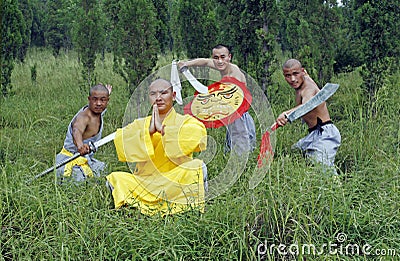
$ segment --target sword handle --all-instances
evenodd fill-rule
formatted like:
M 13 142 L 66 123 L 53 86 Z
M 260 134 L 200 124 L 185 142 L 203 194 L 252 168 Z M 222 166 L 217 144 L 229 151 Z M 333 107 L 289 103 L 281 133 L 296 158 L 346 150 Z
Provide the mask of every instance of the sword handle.
M 273 131 L 274 131 L 280 127 L 282 127 L 276 122 L 270 127 L 272 132 Z
M 182 73 L 188 70 L 188 66 L 184 66 L 180 68 L 179 71 Z
M 89 144 L 90 152 L 88 153 L 92 152 L 94 153 L 98 150 L 97 149 L 94 143 L 90 141 Z

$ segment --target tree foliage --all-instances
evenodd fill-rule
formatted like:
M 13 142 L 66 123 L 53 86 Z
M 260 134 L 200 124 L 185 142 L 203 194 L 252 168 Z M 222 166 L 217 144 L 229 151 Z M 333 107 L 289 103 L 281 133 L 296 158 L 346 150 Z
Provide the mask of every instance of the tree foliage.
M 357 1 L 355 2 L 358 25 L 357 35 L 362 39 L 362 50 L 364 54 L 364 64 L 362 72 L 366 89 L 372 102 L 373 102 L 375 93 L 384 83 L 390 69 L 390 58 L 394 59 L 398 59 L 400 52 L 400 13 L 400 6 L 393 1 L 389 0 L 381 1 Z
M 132 0 L 117 1 L 111 0 L 106 3 L 107 9 L 113 24 L 112 40 L 114 56 L 114 70 L 120 74 L 128 84 L 129 91 L 132 94 L 135 88 L 152 70 L 156 64 L 160 50 L 158 42 L 156 38 L 157 26 L 157 22 L 154 7 L 150 0 Z
M 218 28 L 217 15 L 215 11 L 215 5 L 214 1 L 206 0 L 190 1 L 192 0 L 181 0 L 179 10 L 179 14 L 180 32 L 182 37 L 182 41 L 189 58 L 206 57 L 210 57 L 210 48 L 215 45 L 217 37 L 215 32 L 218 32 Z
M 241 50 L 246 51 L 247 61 L 247 67 L 251 68 L 252 64 L 254 67 L 254 73 L 255 77 L 260 83 L 264 92 L 267 92 L 267 88 L 272 82 L 271 77 L 276 68 L 276 46 L 277 48 L 276 39 L 279 22 L 279 11 L 275 0 L 264 0 L 260 1 L 246 0 L 244 3 L 245 8 L 241 16 L 241 20 L 242 32 L 245 27 L 246 23 L 252 21 L 255 31 L 245 36 L 246 43 L 240 42 Z
M 24 18 L 23 21 L 25 25 L 25 27 L 24 31 L 22 35 L 22 42 L 21 46 L 18 51 L 17 56 L 18 60 L 22 62 L 23 62 L 27 53 L 31 40 L 31 31 L 33 19 L 33 14 L 30 2 L 29 0 L 19 0 L 19 8 Z
M 9 19 L 4 10 L 2 20 L 7 19 L 2 25 L 2 35 L 11 32 L 15 33 L 2 38 L 7 39 L 12 38 L 14 42 L 12 49 L 16 48 L 16 53 L 2 55 L 2 75 L 11 75 L 12 67 L 10 61 L 16 58 L 22 62 L 30 45 L 50 47 L 56 57 L 62 48 L 77 50 L 84 67 L 84 77 L 88 84 L 95 82 L 94 67 L 96 54 L 105 50 L 112 52 L 115 60 L 114 68 L 125 79 L 131 91 L 155 66 L 159 54 L 167 55 L 171 51 L 174 58 L 186 53 L 187 58 L 210 57 L 210 47 L 220 43 L 230 46 L 234 55 L 233 62 L 253 76 L 266 91 L 272 82 L 271 77 L 274 71 L 278 68 L 277 64 L 290 57 L 299 59 L 307 70 L 320 86 L 329 81 L 335 73 L 351 71 L 360 66 L 365 83 L 365 87 L 371 98 L 384 82 L 385 77 L 399 60 L 400 48 L 400 33 L 399 4 L 392 0 L 342 0 L 342 5 L 338 6 L 336 0 L 300 0 L 296 1 L 286 0 L 201 0 L 197 1 L 185 0 L 125 0 L 121 1 L 111 0 L 98 1 L 92 0 L 25 0 L 17 1 L 6 0 L 1 3 L 7 3 L 8 12 L 14 17 L 25 16 L 18 21 L 17 30 L 14 19 Z M 9 80 L 2 76 L 2 87 Z M 18 11 L 10 11 L 17 2 Z
M 180 22 L 179 10 L 180 0 L 168 0 L 169 5 L 168 6 L 169 12 L 169 16 L 168 27 L 170 31 L 170 50 L 171 50 L 174 57 L 179 57 L 179 54 L 185 49 L 183 43 L 180 27 L 181 21 Z
M 76 15 L 79 19 L 76 19 L 76 24 L 73 36 L 75 47 L 80 55 L 80 59 L 84 67 L 82 73 L 83 78 L 89 88 L 96 83 L 96 78 L 94 74 L 95 68 L 96 55 L 102 51 L 105 47 L 105 39 L 106 39 L 104 30 L 105 26 L 105 20 L 101 4 L 96 0 L 81 0 L 77 6 Z
M 43 0 L 31 0 L 31 6 L 33 15 L 32 19 L 31 34 L 31 45 L 37 47 L 43 47 L 46 45 L 45 38 L 45 25 L 46 27 L 45 20 L 46 13 L 45 8 L 45 1 Z
M 71 33 L 72 19 L 71 15 L 76 14 L 68 9 L 71 7 L 70 3 L 63 0 L 51 0 L 46 3 L 45 28 L 45 35 L 46 45 L 51 47 L 53 51 L 53 55 L 57 57 L 59 55 L 62 48 L 69 49 L 72 47 Z
M 340 17 L 338 39 L 338 45 L 336 49 L 335 58 L 334 71 L 335 73 L 352 71 L 353 69 L 358 67 L 362 65 L 363 55 L 361 48 L 361 39 L 357 36 L 356 31 L 357 22 L 355 16 L 356 11 L 352 8 L 352 4 L 350 0 L 347 0 L 342 2 L 343 5 L 339 8 Z
M 156 37 L 160 45 L 160 49 L 163 54 L 165 54 L 167 50 L 168 51 L 172 51 L 172 42 L 171 31 L 169 27 L 170 15 L 170 10 L 171 0 L 167 1 L 163 0 L 152 0 L 154 6 L 156 11 L 156 18 L 158 22 L 157 29 Z
M 24 35 L 26 32 L 26 26 L 22 13 L 19 8 L 18 1 L 12 0 L 2 0 L 1 3 L 1 15 L 2 13 L 1 22 L 1 58 L 0 56 L 1 64 L 1 84 L 2 92 L 3 96 L 6 96 L 12 88 L 11 82 L 11 78 L 12 72 L 14 68 L 15 59 L 18 57 L 18 53 L 23 43 Z
M 292 57 L 299 59 L 308 70 L 312 77 L 321 85 L 329 81 L 333 74 L 333 67 L 335 63 L 335 55 L 338 44 L 339 26 L 340 21 L 339 16 L 339 10 L 335 0 L 324 1 L 314 0 L 310 0 L 293 1 L 285 0 L 280 2 L 284 15 L 286 13 L 285 26 L 281 28 L 282 32 L 284 46 L 292 53 Z

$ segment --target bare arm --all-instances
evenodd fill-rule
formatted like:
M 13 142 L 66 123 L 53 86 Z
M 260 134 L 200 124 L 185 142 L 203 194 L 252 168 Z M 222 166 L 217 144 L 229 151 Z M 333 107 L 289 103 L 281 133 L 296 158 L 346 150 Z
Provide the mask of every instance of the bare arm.
M 296 109 L 301 106 L 301 105 L 302 104 L 298 105 L 288 110 L 283 112 L 277 117 L 276 122 L 279 126 L 284 126 L 288 122 L 287 117 L 288 113 L 289 114 Z
M 84 115 L 79 114 L 76 118 L 73 124 L 72 125 L 72 135 L 74 140 L 74 144 L 77 146 L 78 152 L 82 155 L 88 154 L 90 152 L 90 148 L 88 144 L 84 144 L 83 141 L 84 140 L 83 136 L 86 129 L 89 123 L 89 117 Z
M 179 68 L 181 68 L 185 66 L 189 67 L 196 66 L 207 66 L 215 69 L 214 63 L 213 63 L 212 59 L 204 58 L 199 58 L 195 59 L 186 61 L 179 61 L 178 64 Z
M 276 120 L 279 126 L 284 126 L 288 121 L 286 117 L 289 114 L 305 103 L 318 93 L 318 89 L 317 86 L 315 90 L 315 88 L 308 88 L 303 91 L 300 96 L 296 106 L 288 110 L 281 113 Z

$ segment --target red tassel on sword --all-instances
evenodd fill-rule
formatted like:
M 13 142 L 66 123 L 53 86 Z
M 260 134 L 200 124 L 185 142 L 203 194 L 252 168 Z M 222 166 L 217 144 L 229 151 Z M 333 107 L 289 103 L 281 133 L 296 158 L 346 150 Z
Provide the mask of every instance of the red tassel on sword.
M 271 131 L 272 132 L 281 126 L 277 124 L 279 123 L 274 123 L 270 128 L 270 131 L 269 130 L 266 131 L 263 135 L 261 141 L 260 148 L 260 152 L 257 158 L 257 164 L 258 168 L 259 168 L 263 167 L 264 163 L 268 163 L 272 161 L 274 154 L 270 139 L 270 132 Z

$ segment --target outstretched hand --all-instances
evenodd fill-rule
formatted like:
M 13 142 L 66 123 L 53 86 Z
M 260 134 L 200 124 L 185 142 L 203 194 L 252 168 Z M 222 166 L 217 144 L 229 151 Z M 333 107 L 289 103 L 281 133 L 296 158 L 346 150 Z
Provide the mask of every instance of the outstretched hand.
M 179 69 L 180 69 L 185 66 L 185 62 L 181 61 L 177 61 L 179 62 L 177 64 Z
M 149 131 L 151 135 L 155 133 L 156 132 L 160 132 L 163 136 L 164 134 L 164 127 L 162 124 L 162 122 L 159 116 L 158 106 L 155 104 L 153 106 L 152 116 L 150 124 Z

